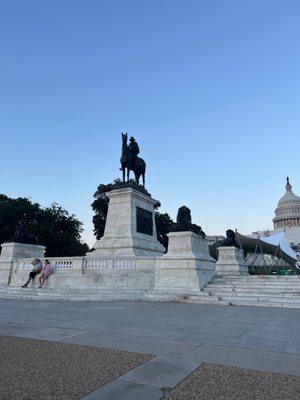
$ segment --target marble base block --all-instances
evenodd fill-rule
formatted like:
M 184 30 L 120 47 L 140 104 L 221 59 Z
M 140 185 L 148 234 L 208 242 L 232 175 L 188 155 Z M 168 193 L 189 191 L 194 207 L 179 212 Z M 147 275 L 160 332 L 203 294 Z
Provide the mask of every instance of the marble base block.
M 28 258 L 44 258 L 45 247 L 41 245 L 26 244 L 22 243 L 10 242 L 6 242 L 1 245 L 2 249 L 0 256 L 0 261 L 9 260 L 21 259 Z
M 190 295 L 198 293 L 212 278 L 215 274 L 215 261 L 209 254 L 208 243 L 207 239 L 195 234 L 195 233 L 187 231 L 188 232 L 172 232 L 168 234 L 169 242 L 168 253 L 156 261 L 156 268 L 154 294 L 158 294 L 163 291 L 167 293 L 173 293 Z
M 0 284 L 5 285 L 10 283 L 13 264 L 14 259 L 15 260 L 27 258 L 33 259 L 34 258 L 44 258 L 45 247 L 41 245 L 35 245 L 19 243 L 12 242 L 8 242 L 1 245 L 2 249 L 0 256 Z
M 218 247 L 219 257 L 216 263 L 216 271 L 218 275 L 248 275 L 248 266 L 247 266 L 243 256 L 243 251 L 233 246 L 227 246 L 223 247 Z
M 157 202 L 152 197 L 130 187 L 125 188 L 116 189 L 106 193 L 109 198 L 108 212 L 105 229 L 104 236 L 94 244 L 95 251 L 87 254 L 88 257 L 117 256 L 123 256 L 127 257 L 134 256 L 162 256 L 165 250 L 163 246 L 158 242 L 156 229 L 154 208 Z

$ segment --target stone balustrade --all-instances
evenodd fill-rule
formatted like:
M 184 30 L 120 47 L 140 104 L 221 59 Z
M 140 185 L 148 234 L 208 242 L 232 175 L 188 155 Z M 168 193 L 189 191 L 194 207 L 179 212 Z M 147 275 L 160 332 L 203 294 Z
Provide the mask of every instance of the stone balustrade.
M 132 269 L 136 268 L 136 264 L 134 259 L 132 260 L 128 259 L 130 260 L 118 259 L 114 259 L 113 262 L 113 268 L 116 269 Z
M 107 270 L 112 270 L 135 269 L 137 266 L 136 260 L 133 258 L 118 258 L 114 259 L 110 258 L 94 258 L 90 259 L 85 257 L 64 257 L 52 258 L 48 257 L 48 259 L 54 267 L 56 273 L 62 273 L 70 271 L 82 271 L 82 273 L 87 273 L 88 271 Z M 12 273 L 23 272 L 29 272 L 33 267 L 31 263 L 33 258 L 27 259 L 20 259 L 12 261 Z M 45 259 L 41 259 L 42 263 L 44 263 Z
M 59 272 L 73 270 L 78 270 L 82 271 L 84 262 L 84 257 L 62 257 L 64 258 L 58 257 L 60 258 L 47 258 L 55 268 L 55 272 Z M 12 261 L 12 272 L 20 272 L 26 270 L 31 270 L 33 267 L 31 263 L 33 258 L 27 259 L 20 259 Z M 42 263 L 46 260 L 41 258 L 41 259 Z
M 99 258 L 97 259 L 86 259 L 84 262 L 84 269 L 85 271 L 94 270 L 104 270 L 121 269 L 119 270 L 126 269 L 135 269 L 136 267 L 136 260 L 134 259 L 125 259 Z
M 62 288 L 67 288 L 86 289 L 91 288 L 108 289 L 119 288 L 131 290 L 148 290 L 152 288 L 154 283 L 155 265 L 155 258 L 151 257 L 121 257 L 114 258 L 102 257 L 56 257 L 46 257 L 54 267 L 54 272 L 47 280 L 45 286 L 53 289 Z M 26 281 L 29 273 L 33 269 L 32 258 L 24 258 L 22 259 L 16 259 L 6 263 L 6 272 L 3 276 L 0 283 L 1 285 L 19 287 Z M 38 278 L 29 285 L 34 287 L 38 286 Z M 43 264 L 46 258 L 40 258 Z
M 105 270 L 109 268 L 110 268 L 110 261 L 112 260 L 106 259 L 89 259 L 84 261 L 84 268 L 86 271 L 93 270 Z

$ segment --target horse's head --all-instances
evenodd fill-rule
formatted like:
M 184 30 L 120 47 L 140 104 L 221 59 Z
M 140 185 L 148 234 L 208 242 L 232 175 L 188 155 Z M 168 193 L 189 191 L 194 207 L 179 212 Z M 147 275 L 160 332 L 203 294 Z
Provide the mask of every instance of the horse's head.
M 125 133 L 122 132 L 121 134 L 122 138 L 122 142 L 124 146 L 125 143 L 127 145 L 128 136 L 127 132 Z

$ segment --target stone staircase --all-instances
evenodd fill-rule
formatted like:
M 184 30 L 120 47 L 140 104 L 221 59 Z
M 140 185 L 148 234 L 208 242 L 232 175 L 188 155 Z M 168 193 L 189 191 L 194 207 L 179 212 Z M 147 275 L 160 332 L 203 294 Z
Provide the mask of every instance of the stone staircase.
M 250 275 L 248 276 L 217 276 L 199 292 L 193 294 L 189 293 L 183 295 L 182 292 L 177 294 L 165 292 L 160 294 L 154 299 L 157 301 L 175 301 L 187 303 L 235 305 L 280 307 L 291 308 L 300 308 L 300 275 L 282 276 L 266 276 Z M 53 288 L 45 288 L 30 287 L 25 289 L 15 286 L 0 286 L 0 298 L 17 299 L 50 300 L 79 301 L 111 301 L 116 300 L 123 301 L 155 300 L 151 297 L 151 293 L 146 290 L 135 290 L 108 288 L 100 288 L 72 289 L 67 287 Z
M 71 301 L 112 301 L 116 300 L 123 301 L 137 301 L 143 299 L 145 294 L 145 290 L 135 290 L 108 288 L 88 288 L 80 289 L 65 287 L 55 288 L 57 289 L 44 287 L 40 290 L 37 286 L 33 287 L 23 288 L 15 286 L 0 286 L 0 298 L 5 299 L 52 300 Z
M 200 293 L 196 295 L 190 296 L 183 301 L 187 302 L 218 304 L 238 305 L 284 307 L 289 308 L 300 308 L 300 275 L 280 276 L 252 275 L 247 276 L 215 276 L 212 281 L 204 287 Z

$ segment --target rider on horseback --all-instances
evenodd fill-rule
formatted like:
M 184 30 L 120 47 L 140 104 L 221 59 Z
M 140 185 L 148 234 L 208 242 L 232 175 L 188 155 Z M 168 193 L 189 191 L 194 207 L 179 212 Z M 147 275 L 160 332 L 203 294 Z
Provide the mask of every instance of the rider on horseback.
M 134 137 L 130 137 L 130 142 L 128 146 L 128 150 L 131 158 L 129 167 L 133 170 L 135 168 L 139 152 L 140 152 L 139 147 Z
M 134 172 L 136 182 L 138 185 L 141 176 L 143 180 L 143 185 L 145 188 L 145 178 L 146 164 L 144 160 L 138 156 L 139 152 L 140 152 L 139 147 L 134 137 L 131 137 L 129 145 L 127 145 L 128 136 L 122 132 L 121 134 L 122 138 L 122 150 L 120 162 L 121 162 L 121 169 L 123 173 L 123 182 L 125 182 L 125 178 L 126 170 L 127 168 L 127 182 L 129 181 L 130 171 Z

